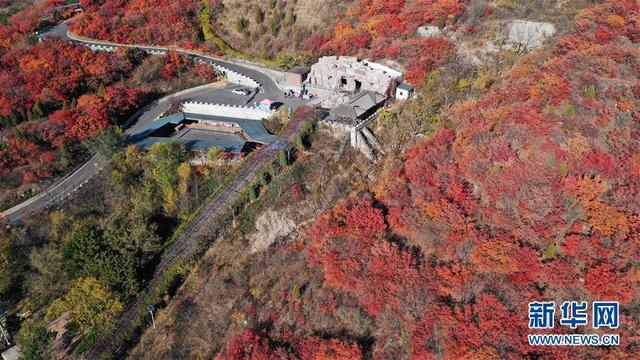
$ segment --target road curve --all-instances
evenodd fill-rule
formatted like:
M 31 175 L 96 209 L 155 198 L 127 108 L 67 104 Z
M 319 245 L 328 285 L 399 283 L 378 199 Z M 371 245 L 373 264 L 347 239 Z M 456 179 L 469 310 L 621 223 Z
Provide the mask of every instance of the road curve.
M 123 312 L 117 319 L 115 334 L 123 334 L 134 326 L 133 321 L 146 307 L 147 296 L 154 293 L 158 282 L 175 261 L 192 256 L 197 249 L 199 236 L 204 235 L 211 221 L 225 212 L 238 199 L 244 188 L 255 182 L 260 171 L 273 159 L 280 150 L 289 146 L 304 124 L 304 119 L 293 119 L 280 139 L 255 151 L 249 159 L 243 163 L 234 178 L 218 192 L 165 252 L 146 288 L 146 293 L 139 296 Z M 30 199 L 19 205 L 0 214 L 0 220 L 7 219 L 13 222 L 23 219 L 29 215 L 42 210 L 61 200 L 95 176 L 108 161 L 96 155 L 83 165 L 43 193 Z M 238 101 L 236 97 L 228 97 L 229 87 L 221 89 L 213 89 L 214 83 L 186 90 L 156 101 L 140 110 L 129 119 L 125 125 L 130 125 L 125 132 L 130 133 L 161 116 L 170 106 L 173 100 L 182 102 L 186 100 L 205 101 L 221 103 Z M 289 99 L 285 100 L 274 76 L 255 66 L 246 66 L 187 51 L 177 51 L 203 61 L 217 64 L 231 70 L 252 78 L 261 84 L 261 89 L 252 100 L 258 101 L 263 98 L 284 102 L 291 108 L 296 108 L 304 103 Z M 71 39 L 65 22 L 51 29 L 47 36 L 56 36 L 67 41 L 86 45 L 93 44 L 106 44 L 114 46 L 136 47 L 144 50 L 156 48 L 148 46 L 122 45 L 90 40 Z M 111 348 L 116 336 L 100 337 L 92 347 L 81 356 L 85 359 L 99 359 L 103 353 Z
M 164 51 L 171 50 L 183 55 L 190 56 L 197 60 L 201 60 L 208 63 L 224 67 L 253 79 L 260 84 L 264 93 L 269 94 L 271 100 L 278 101 L 284 101 L 285 99 L 276 77 L 270 69 L 261 69 L 253 65 L 246 65 L 235 62 L 227 61 L 191 50 L 172 47 L 130 44 L 122 44 L 106 41 L 84 38 L 71 34 L 69 31 L 67 22 L 63 22 L 50 30 L 46 35 L 59 38 L 69 42 L 76 43 L 87 46 L 91 45 L 123 47 L 126 48 L 134 48 L 146 51 Z
M 94 155 L 86 162 L 42 192 L 19 204 L 0 213 L 0 222 L 8 222 L 15 223 L 23 220 L 31 215 L 42 211 L 63 200 L 98 174 L 109 161 L 98 155 Z M 230 91 L 234 86 L 230 85 L 221 89 L 216 89 L 214 84 L 208 84 L 179 92 L 156 101 L 137 112 L 126 122 L 128 134 L 156 119 L 164 113 L 170 106 L 172 102 L 197 101 L 234 105 L 246 105 L 245 99 L 232 95 Z M 198 54 L 187 50 L 174 50 L 177 52 L 211 64 L 218 65 L 251 78 L 260 84 L 261 88 L 250 100 L 255 101 L 266 99 L 282 102 L 294 109 L 303 103 L 294 100 L 285 99 L 277 81 L 277 75 L 266 69 L 261 69 L 252 65 L 244 65 L 218 59 L 210 56 Z M 119 44 L 103 41 L 82 39 L 69 34 L 67 22 L 63 22 L 49 30 L 43 37 L 56 37 L 69 42 L 86 46 L 97 45 L 136 48 L 143 50 L 160 50 L 168 48 L 153 46 Z

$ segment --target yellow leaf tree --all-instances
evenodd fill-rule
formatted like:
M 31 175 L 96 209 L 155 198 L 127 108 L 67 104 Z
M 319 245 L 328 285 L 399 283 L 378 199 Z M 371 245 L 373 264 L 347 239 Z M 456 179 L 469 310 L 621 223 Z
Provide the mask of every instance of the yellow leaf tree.
M 91 331 L 105 332 L 113 328 L 113 318 L 122 311 L 123 307 L 116 294 L 115 294 L 93 277 L 87 277 L 76 280 L 70 290 L 64 297 L 53 302 L 48 311 L 47 315 L 47 319 L 53 319 L 58 317 L 64 313 L 69 313 L 71 319 L 83 332 L 87 333 Z

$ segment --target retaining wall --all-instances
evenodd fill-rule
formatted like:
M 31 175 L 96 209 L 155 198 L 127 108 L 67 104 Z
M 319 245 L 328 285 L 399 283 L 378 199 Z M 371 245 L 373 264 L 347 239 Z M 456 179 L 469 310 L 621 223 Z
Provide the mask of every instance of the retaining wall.
M 200 102 L 184 102 L 182 105 L 183 112 L 209 115 L 236 118 L 255 120 L 261 120 L 266 118 L 270 118 L 276 113 L 272 111 L 268 112 L 252 107 L 229 105 Z
M 215 63 L 213 59 L 208 59 L 209 61 L 199 59 L 198 61 L 213 67 L 219 72 L 225 75 L 230 83 L 241 85 L 247 87 L 254 89 L 259 87 L 262 85 L 252 78 L 229 69 L 219 64 Z

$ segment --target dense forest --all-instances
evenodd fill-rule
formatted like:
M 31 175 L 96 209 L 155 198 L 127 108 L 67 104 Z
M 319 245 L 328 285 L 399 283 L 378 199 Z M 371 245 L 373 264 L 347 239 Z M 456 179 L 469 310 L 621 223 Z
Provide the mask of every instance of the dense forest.
M 119 51 L 115 53 L 95 53 L 86 48 L 72 45 L 55 39 L 38 40 L 34 33 L 37 29 L 46 28 L 56 17 L 61 19 L 70 14 L 53 13 L 53 7 L 57 2 L 48 2 L 27 8 L 11 16 L 10 22 L 0 28 L 0 38 L 3 45 L 0 49 L 0 177 L 0 208 L 6 208 L 20 200 L 18 188 L 27 196 L 39 188 L 38 180 L 48 180 L 71 169 L 95 149 L 87 141 L 113 125 L 122 125 L 129 116 L 152 99 L 166 92 L 216 80 L 216 75 L 213 69 L 174 54 L 164 58 L 148 56 L 135 50 Z
M 65 1 L 46 1 L 33 5 L 8 3 L 7 17 L 0 28 L 0 202 L 2 210 L 21 201 L 85 160 L 88 155 L 96 153 L 111 159 L 110 165 L 87 190 L 81 192 L 60 211 L 54 209 L 27 219 L 24 224 L 10 225 L 3 222 L 0 233 L 0 309 L 10 312 L 10 332 L 19 331 L 15 339 L 24 349 L 23 356 L 28 359 L 48 359 L 54 352 L 46 326 L 62 318 L 82 341 L 78 346 L 82 348 L 98 336 L 110 330 L 110 322 L 140 289 L 153 269 L 166 244 L 170 243 L 176 230 L 221 183 L 234 165 L 214 165 L 218 153 L 212 151 L 209 165 L 191 166 L 189 154 L 181 144 L 158 144 L 145 152 L 133 146 L 122 149 L 124 138 L 122 127 L 129 116 L 156 98 L 181 89 L 220 80 L 219 74 L 210 67 L 174 53 L 163 56 L 151 56 L 137 50 L 119 50 L 111 53 L 97 52 L 53 38 L 39 38 L 39 34 L 54 24 L 72 16 L 72 10 L 56 9 Z M 15 319 L 29 319 L 19 326 Z
M 574 31 L 558 40 L 551 50 L 526 56 L 508 73 L 506 78 L 477 100 L 460 104 L 447 111 L 448 127 L 438 130 L 412 149 L 367 190 L 356 193 L 321 215 L 303 236 L 306 261 L 322 270 L 325 286 L 349 295 L 373 323 L 373 345 L 361 348 L 374 358 L 429 358 L 472 359 L 549 357 L 554 359 L 585 358 L 633 358 L 638 344 L 637 303 L 639 294 L 638 261 L 638 184 L 637 160 L 640 89 L 639 76 L 640 8 L 636 1 L 608 1 L 582 10 L 576 17 Z M 537 348 L 527 345 L 527 303 L 540 299 L 564 300 L 578 298 L 582 300 L 617 299 L 622 306 L 620 333 L 625 340 L 619 348 Z M 306 340 L 288 337 L 282 326 L 270 332 L 243 331 L 231 338 L 219 358 L 285 358 L 306 356 Z M 348 343 L 320 343 L 319 348 L 335 347 L 336 358 L 353 358 L 359 352 Z M 334 310 L 349 304 L 323 304 Z M 296 322 L 296 327 L 313 327 L 313 323 Z M 292 347 L 280 345 L 284 338 Z
M 428 23 L 437 23 L 441 28 L 464 12 L 467 1 L 397 1 L 384 3 L 375 1 L 358 1 L 345 12 L 340 12 L 337 5 L 329 7 L 335 10 L 336 22 L 333 29 L 329 27 L 308 26 L 303 29 L 288 30 L 305 22 L 296 18 L 295 6 L 290 8 L 287 1 L 269 1 L 266 7 L 255 4 L 246 9 L 231 6 L 220 0 L 191 0 L 182 2 L 162 1 L 149 4 L 145 1 L 112 1 L 99 5 L 87 1 L 88 9 L 96 9 L 82 15 L 72 24 L 72 30 L 84 36 L 126 43 L 147 43 L 174 44 L 192 48 L 201 48 L 223 54 L 229 46 L 216 30 L 228 33 L 229 29 L 224 27 L 230 17 L 235 19 L 235 30 L 252 40 L 247 44 L 241 43 L 238 49 L 250 53 L 255 52 L 255 44 L 261 40 L 269 44 L 270 53 L 257 55 L 277 60 L 278 65 L 288 67 L 298 64 L 308 64 L 313 58 L 326 54 L 358 55 L 395 60 L 408 64 L 406 79 L 418 85 L 429 70 L 443 63 L 453 50 L 453 44 L 442 38 L 422 38 L 412 35 L 419 26 Z M 276 46 L 281 52 L 271 52 L 281 33 L 286 31 L 295 41 Z M 250 12 L 254 18 L 238 14 Z M 160 7 L 165 11 L 158 13 L 155 7 Z M 256 25 L 256 29 L 249 29 L 250 24 Z M 227 36 L 232 42 L 234 33 Z
M 80 0 L 84 13 L 75 15 L 69 29 L 80 36 L 130 43 L 152 43 L 198 49 L 222 56 L 245 57 L 283 68 L 308 63 L 325 54 L 353 55 L 395 65 L 418 90 L 415 99 L 392 104 L 379 115 L 374 127 L 388 152 L 375 164 L 337 140 L 329 127 L 309 125 L 289 154 L 283 151 L 246 193 L 246 202 L 233 210 L 225 226 L 210 237 L 200 259 L 176 264 L 158 296 L 157 330 L 143 332 L 128 354 L 133 358 L 299 359 L 633 359 L 639 347 L 640 251 L 640 4 L 634 0 L 579 1 L 387 0 L 327 1 L 320 24 L 302 13 L 311 6 L 308 1 L 158 0 Z M 110 167 L 58 209 L 53 209 L 20 225 L 0 230 L 0 306 L 19 309 L 25 317 L 17 338 L 28 359 L 39 359 L 69 351 L 50 332 L 60 323 L 74 332 L 73 352 L 79 354 L 112 329 L 113 319 L 139 294 L 163 253 L 201 206 L 236 169 L 236 163 L 191 164 L 188 152 L 178 144 L 159 144 L 146 151 L 119 143 L 109 150 Z M 145 56 L 135 51 L 99 53 L 52 39 L 38 40 L 34 33 L 74 14 L 53 10 L 60 0 L 10 10 L 0 29 L 0 185 L 2 207 L 16 202 L 19 193 L 68 170 L 102 145 L 122 135 L 117 129 L 130 114 L 159 95 L 218 78 L 212 70 L 174 54 L 164 57 Z M 620 301 L 620 347 L 534 347 L 527 344 L 529 301 Z M 511 49 L 490 35 L 510 19 L 553 20 L 559 33 L 539 49 Z M 556 327 L 552 333 L 608 333 L 603 329 Z M 416 31 L 427 25 L 438 29 L 440 36 L 422 36 Z M 317 114 L 303 109 L 292 116 L 314 118 Z M 475 63 L 473 48 L 488 55 Z

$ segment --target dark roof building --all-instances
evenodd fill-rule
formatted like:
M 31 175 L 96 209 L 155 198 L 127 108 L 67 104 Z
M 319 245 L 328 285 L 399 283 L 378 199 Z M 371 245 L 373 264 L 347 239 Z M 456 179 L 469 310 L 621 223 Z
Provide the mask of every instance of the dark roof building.
M 334 119 L 343 118 L 355 120 L 358 119 L 365 119 L 374 113 L 378 108 L 382 106 L 387 99 L 387 96 L 371 91 L 365 91 L 353 97 L 346 103 L 341 104 L 332 110 L 332 116 Z
M 264 144 L 268 144 L 275 141 L 277 137 L 269 133 L 263 125 L 262 121 L 258 120 L 245 119 L 201 114 L 188 113 L 184 113 L 185 119 L 216 125 L 222 125 L 230 127 L 239 127 L 242 131 L 248 141 Z
M 303 82 L 306 81 L 308 75 L 311 69 L 302 66 L 298 66 L 291 69 L 284 73 L 284 82 L 285 88 L 294 90 L 299 91 L 302 87 Z
M 275 141 L 276 137 L 268 133 L 261 121 L 191 113 L 178 113 L 157 120 L 143 127 L 132 134 L 132 143 L 145 148 L 149 148 L 157 142 L 179 141 L 184 143 L 187 149 L 194 151 L 203 150 L 216 146 L 220 147 L 227 153 L 242 153 L 250 151 L 258 144 L 267 144 Z
M 414 87 L 407 83 L 402 83 L 397 87 L 400 89 L 408 91 L 412 91 Z

